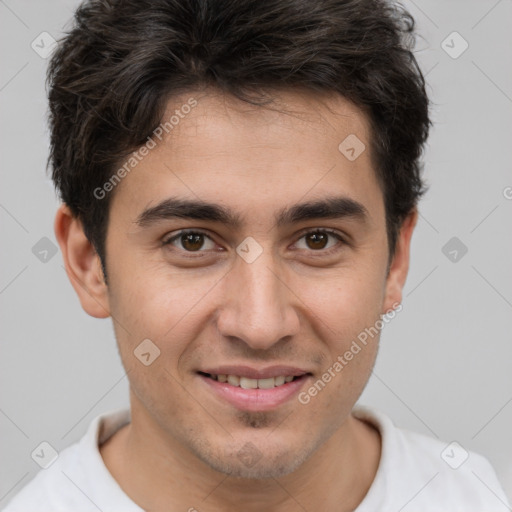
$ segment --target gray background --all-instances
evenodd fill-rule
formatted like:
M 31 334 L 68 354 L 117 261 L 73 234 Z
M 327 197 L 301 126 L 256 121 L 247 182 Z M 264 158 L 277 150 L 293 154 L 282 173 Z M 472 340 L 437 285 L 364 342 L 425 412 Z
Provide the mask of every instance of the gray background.
M 398 425 L 447 441 L 457 440 L 463 447 L 482 453 L 491 460 L 507 493 L 512 499 L 512 334 L 512 187 L 511 157 L 512 131 L 512 0 L 446 1 L 420 0 L 405 3 L 417 21 L 421 37 L 417 43 L 417 56 L 428 80 L 435 123 L 425 157 L 425 174 L 431 190 L 421 203 L 421 217 L 412 243 L 412 262 L 401 313 L 384 330 L 377 366 L 360 402 L 386 411 Z M 78 2 L 69 0 L 53 1 L 0 0 L 1 75 L 0 79 L 2 174 L 0 210 L 3 257 L 0 269 L 1 338 L 0 383 L 0 432 L 1 440 L 0 506 L 7 502 L 39 469 L 30 454 L 44 439 L 59 451 L 82 436 L 91 419 L 104 411 L 127 405 L 128 385 L 116 350 L 111 320 L 95 320 L 84 313 L 64 271 L 60 252 L 41 261 L 31 250 L 45 236 L 55 244 L 53 220 L 58 201 L 45 171 L 48 143 L 44 75 L 47 63 L 30 46 L 44 30 L 58 39 Z M 456 59 L 447 54 L 440 45 L 455 30 L 468 42 L 469 48 Z M 461 50 L 461 40 L 451 37 L 446 40 L 452 54 Z M 459 245 L 442 249 L 453 236 Z M 469 249 L 462 257 L 461 242 Z

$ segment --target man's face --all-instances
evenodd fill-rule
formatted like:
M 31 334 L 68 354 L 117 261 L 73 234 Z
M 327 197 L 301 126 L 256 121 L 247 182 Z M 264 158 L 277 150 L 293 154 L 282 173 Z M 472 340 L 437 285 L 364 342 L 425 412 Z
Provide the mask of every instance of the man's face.
M 341 98 L 327 97 L 321 102 L 312 95 L 283 93 L 280 98 L 293 114 L 254 107 L 214 93 L 194 96 L 198 103 L 117 186 L 111 205 L 107 238 L 108 304 L 132 393 L 132 416 L 147 425 L 172 447 L 179 446 L 216 470 L 244 477 L 274 477 L 293 471 L 346 422 L 369 377 L 377 351 L 378 336 L 368 342 L 314 397 L 308 390 L 350 349 L 352 342 L 398 299 L 387 279 L 388 250 L 383 196 L 370 158 L 368 122 L 360 110 Z M 203 209 L 206 218 L 178 218 L 163 208 L 142 214 L 169 199 L 215 204 L 239 221 L 233 225 Z M 367 146 L 353 162 L 337 148 L 351 133 Z M 133 353 L 145 338 L 160 349 L 160 356 L 147 366 Z M 298 204 L 342 200 L 336 217 L 314 209 L 290 210 Z M 192 95 L 172 100 L 164 117 L 166 122 Z M 258 376 L 258 390 L 236 386 L 238 376 L 243 386 L 254 386 Z M 220 381 L 229 373 L 232 384 Z

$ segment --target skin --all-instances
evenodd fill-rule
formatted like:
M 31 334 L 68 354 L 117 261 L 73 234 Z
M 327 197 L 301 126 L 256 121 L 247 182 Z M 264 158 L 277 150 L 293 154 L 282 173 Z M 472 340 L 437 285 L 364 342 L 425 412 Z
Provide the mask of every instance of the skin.
M 103 279 L 100 262 L 81 225 L 64 204 L 56 214 L 55 229 L 70 279 L 85 311 L 93 317 L 113 319 L 119 351 L 129 379 L 132 421 L 100 447 L 107 467 L 131 499 L 147 510 L 251 511 L 352 510 L 361 502 L 375 477 L 380 457 L 380 436 L 374 428 L 350 414 L 369 378 L 379 346 L 376 336 L 305 406 L 295 398 L 267 412 L 243 412 L 214 395 L 196 373 L 202 368 L 230 364 L 258 367 L 284 364 L 304 368 L 313 374 L 301 389 L 306 391 L 349 347 L 358 334 L 399 303 L 408 270 L 410 240 L 418 216 L 414 210 L 403 222 L 393 260 L 389 262 L 383 197 L 369 152 L 369 122 L 361 110 L 339 96 L 283 91 L 276 93 L 279 111 L 256 107 L 211 91 L 171 99 L 165 120 L 192 95 L 199 103 L 117 186 L 112 199 L 106 243 L 108 286 Z M 237 230 L 214 221 L 168 219 L 142 229 L 134 222 L 143 210 L 170 196 L 208 201 L 228 207 L 245 220 Z M 299 202 L 330 197 L 334 194 L 349 197 L 365 206 L 367 218 L 313 219 L 279 227 L 274 226 L 274 215 L 283 208 Z M 187 227 L 207 232 L 200 258 L 178 239 L 173 245 L 163 246 L 161 241 Z M 355 134 L 368 147 L 353 163 L 340 153 L 337 146 L 350 134 Z M 144 366 L 132 352 L 147 337 L 159 347 L 161 354 L 150 366 Z M 330 237 L 325 249 L 312 245 L 305 233 L 324 227 L 343 234 L 346 244 Z M 254 262 L 248 263 L 235 252 L 238 245 L 250 235 L 264 250 Z M 250 468 L 236 454 L 250 441 L 262 457 Z

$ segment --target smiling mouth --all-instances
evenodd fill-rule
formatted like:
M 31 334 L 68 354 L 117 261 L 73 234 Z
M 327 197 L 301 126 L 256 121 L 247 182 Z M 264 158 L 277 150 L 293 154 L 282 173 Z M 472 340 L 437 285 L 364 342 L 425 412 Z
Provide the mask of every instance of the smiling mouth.
M 286 375 L 279 376 L 259 379 L 255 379 L 242 376 L 221 374 L 217 375 L 203 372 L 197 372 L 203 376 L 218 382 L 228 384 L 234 387 L 239 387 L 243 389 L 270 389 L 282 386 L 293 381 L 304 378 L 306 374 L 298 376 Z

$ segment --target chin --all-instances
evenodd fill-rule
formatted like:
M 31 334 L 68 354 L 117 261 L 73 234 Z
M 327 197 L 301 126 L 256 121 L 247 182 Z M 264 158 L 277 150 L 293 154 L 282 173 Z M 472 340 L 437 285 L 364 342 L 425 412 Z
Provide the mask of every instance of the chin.
M 314 452 L 316 448 L 312 443 L 301 443 L 285 446 L 284 443 L 272 445 L 253 439 L 252 443 L 249 437 L 240 448 L 235 447 L 240 443 L 231 443 L 223 448 L 220 446 L 214 447 L 210 445 L 207 450 L 203 443 L 201 447 L 195 446 L 195 455 L 213 470 L 230 476 L 234 478 L 247 479 L 267 479 L 283 477 L 293 472 L 303 464 Z
M 286 456 L 279 455 L 268 458 L 263 455 L 257 462 L 250 466 L 239 460 L 236 455 L 224 460 L 215 459 L 211 460 L 202 460 L 206 463 L 213 469 L 234 478 L 255 480 L 272 479 L 282 477 L 291 473 L 297 469 L 304 461 L 308 457 L 304 456 L 300 457 L 298 453 Z

